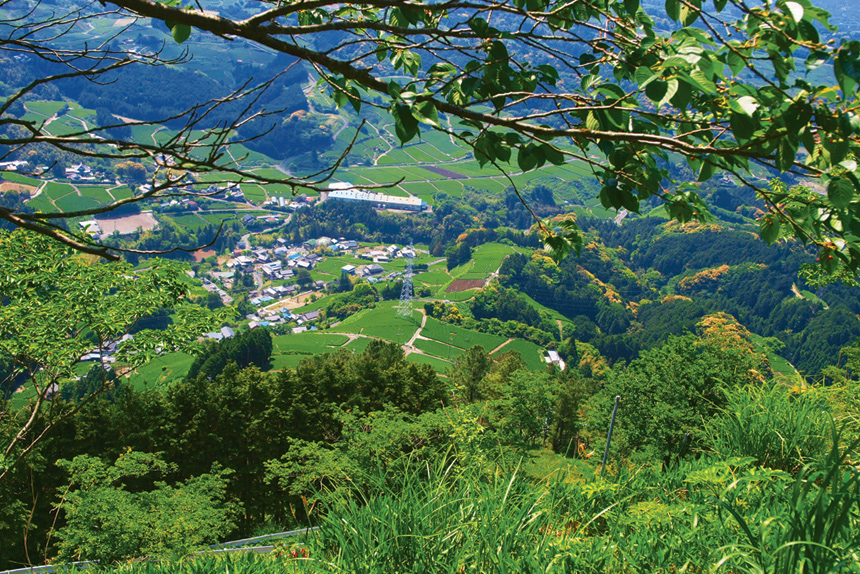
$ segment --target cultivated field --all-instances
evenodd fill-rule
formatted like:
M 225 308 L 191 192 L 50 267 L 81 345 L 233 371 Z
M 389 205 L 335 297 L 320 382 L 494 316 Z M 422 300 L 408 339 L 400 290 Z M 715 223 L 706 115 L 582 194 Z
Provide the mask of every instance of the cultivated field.
M 280 335 L 273 338 L 273 346 L 271 370 L 281 370 L 285 368 L 294 368 L 305 358 L 315 355 L 334 351 L 342 347 L 348 341 L 348 337 L 338 334 L 311 332 L 305 332 L 297 334 Z
M 482 288 L 486 284 L 486 279 L 458 279 L 451 282 L 445 290 L 445 293 L 453 293 L 465 291 Z
M 116 232 L 121 235 L 133 233 L 139 229 L 146 231 L 157 226 L 158 222 L 152 212 L 142 212 L 138 214 L 117 218 L 101 218 L 97 219 L 99 225 L 105 234 L 109 235 Z

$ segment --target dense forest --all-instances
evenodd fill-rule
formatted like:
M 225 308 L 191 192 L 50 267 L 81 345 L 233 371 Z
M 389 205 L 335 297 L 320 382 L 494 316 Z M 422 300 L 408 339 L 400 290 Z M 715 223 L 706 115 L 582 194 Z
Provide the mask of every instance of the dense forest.
M 499 474 L 516 485 L 515 508 L 547 477 L 539 462 L 517 470 L 524 461 L 553 451 L 576 461 L 599 445 L 616 395 L 626 397 L 617 418 L 612 474 L 625 472 L 621 460 L 662 462 L 662 473 L 630 476 L 622 508 L 604 511 L 610 522 L 586 536 L 594 542 L 634 529 L 653 541 L 674 529 L 706 531 L 709 540 L 667 548 L 671 562 L 703 552 L 698 559 L 710 559 L 714 535 L 728 544 L 744 544 L 723 532 L 712 501 L 699 497 L 685 501 L 677 491 L 660 497 L 657 514 L 694 503 L 701 513 L 698 527 L 683 511 L 672 526 L 635 515 L 618 520 L 653 494 L 651 483 L 702 481 L 724 490 L 730 472 L 741 472 L 743 486 L 763 479 L 790 485 L 793 476 L 838 463 L 828 448 L 840 449 L 847 437 L 830 436 L 829 422 L 813 414 L 824 407 L 837 419 L 854 406 L 855 371 L 841 373 L 828 388 L 792 399 L 786 386 L 767 382 L 772 375 L 766 358 L 755 350 L 750 333 L 726 315 L 705 315 L 688 335 L 668 337 L 623 368 L 607 369 L 528 372 L 516 352 L 491 358 L 481 347 L 470 348 L 444 380 L 428 367 L 407 363 L 399 346 L 375 341 L 359 354 L 343 351 L 307 358 L 296 368 L 273 373 L 240 367 L 233 359 L 266 362 L 266 356 L 252 358 L 242 351 L 243 339 L 212 344 L 197 362 L 200 371 L 166 389 L 136 389 L 116 379 L 87 408 L 60 426 L 39 448 L 39 454 L 4 483 L 3 517 L 4 567 L 37 555 L 65 559 L 94 558 L 109 562 L 142 555 L 166 556 L 225 538 L 319 524 L 347 512 L 343 504 L 357 496 L 367 501 L 348 512 L 369 511 L 372 497 L 383 496 L 397 506 L 411 489 L 428 487 L 438 481 L 452 489 L 466 479 L 476 488 L 490 487 Z M 765 507 L 789 513 L 788 487 L 783 494 L 757 489 L 743 496 L 728 489 L 734 520 L 754 519 Z M 569 492 L 576 505 L 551 509 L 551 521 L 598 511 L 619 496 L 609 482 L 597 480 L 608 492 L 583 499 Z M 736 418 L 731 409 L 767 409 L 769 419 Z M 854 522 L 839 526 L 834 543 L 842 546 Z M 98 366 L 79 383 L 85 386 L 106 376 Z M 752 465 L 761 465 L 769 478 L 754 478 Z M 68 393 L 54 401 L 78 401 L 83 394 Z M 333 550 L 325 537 L 313 554 Z M 445 474 L 433 479 L 437 464 L 449 465 Z M 252 335 L 257 344 L 269 336 L 260 329 Z M 226 366 L 207 373 L 208 366 L 226 359 Z M 642 560 L 649 554 L 631 547 L 627 550 Z M 26 546 L 21 544 L 20 528 L 27 528 Z M 59 465 L 43 467 L 41 461 L 57 459 Z M 612 559 L 601 551 L 588 559 Z M 856 433 L 852 423 L 841 431 Z M 531 541 L 537 533 L 520 532 Z M 577 462 L 580 474 L 590 467 Z M 779 445 L 792 440 L 790 451 Z

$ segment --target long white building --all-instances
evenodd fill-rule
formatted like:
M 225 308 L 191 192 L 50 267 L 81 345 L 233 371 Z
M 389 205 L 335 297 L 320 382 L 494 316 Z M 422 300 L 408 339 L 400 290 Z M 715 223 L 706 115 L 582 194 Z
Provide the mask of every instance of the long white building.
M 428 206 L 426 202 L 417 197 L 412 196 L 408 197 L 403 197 L 363 191 L 354 188 L 350 189 L 344 189 L 347 187 L 353 187 L 349 184 L 335 183 L 329 185 L 329 190 L 321 192 L 322 200 L 336 200 L 365 202 L 370 203 L 373 207 L 381 209 L 393 209 L 415 211 L 421 211 L 426 210 Z

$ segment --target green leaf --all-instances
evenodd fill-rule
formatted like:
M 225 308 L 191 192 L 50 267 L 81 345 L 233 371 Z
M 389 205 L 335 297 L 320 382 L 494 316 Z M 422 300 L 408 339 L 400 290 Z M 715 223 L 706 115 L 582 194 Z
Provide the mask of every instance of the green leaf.
M 792 1 L 786 1 L 785 4 L 785 9 L 790 15 L 796 23 L 800 23 L 803 19 L 804 13 L 804 8 L 799 3 Z
M 654 81 L 647 84 L 645 91 L 647 97 L 654 103 L 662 103 L 667 94 L 669 85 L 667 82 L 661 81 Z
M 792 134 L 798 133 L 807 126 L 812 116 L 812 112 L 805 106 L 797 104 L 792 104 L 783 115 L 786 126 Z
M 699 18 L 700 12 L 698 9 L 691 7 L 686 3 L 681 6 L 680 13 L 680 17 L 681 21 L 684 26 L 689 26 L 693 24 Z
M 840 49 L 836 57 L 833 68 L 837 81 L 842 89 L 844 98 L 848 98 L 857 85 L 858 79 L 860 79 L 860 63 L 858 63 L 858 51 L 854 45 L 860 46 L 857 42 L 849 42 Z
M 524 173 L 536 167 L 537 163 L 537 158 L 533 152 L 534 148 L 529 145 L 520 148 L 517 157 L 517 163 L 519 167 Z
M 175 24 L 170 26 L 172 38 L 179 44 L 180 44 L 187 40 L 190 36 L 191 32 L 191 27 L 187 25 L 183 24 Z
M 398 138 L 402 144 L 407 142 L 414 138 L 419 132 L 418 121 L 413 115 L 410 108 L 403 104 L 396 104 L 393 109 L 393 116 L 395 124 L 395 131 Z
M 711 94 L 716 94 L 716 86 L 711 79 L 708 78 L 702 69 L 694 69 L 690 74 L 691 79 L 705 92 Z
M 468 26 L 477 36 L 482 37 L 486 37 L 489 26 L 487 21 L 483 19 L 478 17 L 474 17 L 468 21 Z
M 853 172 L 857 170 L 858 165 L 856 161 L 852 159 L 847 159 L 839 162 L 838 166 L 842 167 L 848 171 Z
M 564 154 L 559 151 L 555 148 L 549 144 L 544 144 L 540 146 L 546 160 L 555 165 L 561 165 L 565 163 L 565 158 Z
M 816 146 L 815 138 L 809 126 L 806 126 L 800 133 L 800 137 L 805 149 L 810 155 L 814 155 Z
M 679 90 L 679 81 L 675 78 L 671 78 L 666 82 L 667 88 L 666 92 L 662 98 L 657 105 L 658 110 L 671 101 L 675 97 Z
M 667 16 L 673 20 L 676 21 L 680 20 L 681 14 L 681 7 L 680 0 L 666 0 L 665 4 L 665 8 Z
M 804 64 L 807 70 L 811 71 L 816 69 L 827 62 L 829 58 L 829 56 L 827 52 L 815 50 L 812 50 L 807 57 Z
M 671 103 L 680 110 L 686 110 L 692 98 L 692 88 L 686 80 L 682 82 L 678 82 L 677 90 L 671 98 Z M 671 92 L 672 84 L 670 80 L 669 92 Z
M 361 109 L 362 101 L 360 95 L 357 88 L 353 87 L 349 87 L 348 89 L 350 96 L 349 101 L 356 113 L 360 113 Z
M 635 13 L 639 8 L 640 4 L 640 0 L 624 0 L 624 4 L 627 11 L 631 15 Z
M 387 86 L 387 90 L 392 99 L 399 99 L 401 92 L 401 87 L 395 80 L 390 80 Z
M 733 51 L 727 52 L 726 62 L 734 75 L 736 76 L 745 68 L 746 64 L 743 58 L 737 53 Z
M 828 142 L 824 144 L 825 149 L 829 150 L 831 163 L 837 164 L 845 159 L 849 151 L 849 144 L 847 140 L 840 139 L 834 142 Z
M 562 237 L 555 235 L 548 235 L 544 237 L 544 248 L 548 255 L 557 261 L 561 261 L 569 255 L 572 245 Z
M 697 181 L 702 182 L 709 180 L 714 174 L 716 170 L 716 165 L 706 157 L 704 157 L 702 163 L 701 168 L 698 175 Z
M 827 188 L 827 195 L 829 200 L 834 207 L 841 209 L 848 207 L 850 204 L 854 194 L 854 187 L 849 179 L 840 177 L 830 181 Z
M 649 68 L 645 66 L 641 66 L 636 69 L 634 74 L 634 78 L 639 85 L 641 90 L 643 88 L 653 81 L 658 77 L 658 74 Z
M 793 165 L 796 159 L 797 149 L 787 138 L 782 138 L 777 149 L 776 164 L 779 169 L 784 172 L 789 170 Z
M 815 26 L 811 23 L 805 20 L 798 23 L 798 27 L 799 39 L 818 44 L 820 41 L 820 36 Z
M 439 125 L 437 111 L 434 104 L 430 101 L 423 101 L 415 104 L 412 109 L 413 115 L 421 122 L 436 128 L 441 128 L 440 123 Z
M 768 214 L 761 218 L 759 228 L 762 239 L 769 245 L 773 244 L 779 237 L 781 224 L 778 218 L 773 214 Z
M 730 115 L 730 126 L 735 137 L 739 143 L 744 143 L 752 137 L 756 129 L 756 125 L 750 117 L 744 114 L 732 113 Z
M 736 99 L 732 98 L 729 102 L 729 106 L 731 110 L 737 113 L 745 115 L 751 118 L 759 106 L 758 102 L 752 96 L 743 96 Z

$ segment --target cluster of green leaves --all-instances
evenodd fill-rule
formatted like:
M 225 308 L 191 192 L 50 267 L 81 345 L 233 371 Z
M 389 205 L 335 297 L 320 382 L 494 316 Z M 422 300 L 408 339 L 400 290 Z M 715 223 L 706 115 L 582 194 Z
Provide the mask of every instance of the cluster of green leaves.
M 221 569 L 250 574 L 273 572 L 353 572 L 371 574 L 396 571 L 429 572 L 455 572 L 472 567 L 484 572 L 673 572 L 684 569 L 751 573 L 851 571 L 858 550 L 855 532 L 858 517 L 848 509 L 858 503 L 858 475 L 845 460 L 851 449 L 836 449 L 817 467 L 810 467 L 795 476 L 754 466 L 748 458 L 699 459 L 667 472 L 641 471 L 620 476 L 619 480 L 583 479 L 563 472 L 544 481 L 532 481 L 519 467 L 488 476 L 469 468 L 463 473 L 456 458 L 440 456 L 427 462 L 406 456 L 395 473 L 381 469 L 353 476 L 354 487 L 333 503 L 318 532 L 303 537 L 301 547 L 310 549 L 308 559 L 249 553 L 224 556 L 205 556 L 185 561 L 123 565 L 111 571 L 120 574 L 190 574 Z M 359 486 L 372 484 L 371 494 Z
M 355 4 L 349 13 L 316 7 L 320 20 L 351 29 L 372 21 L 376 36 L 358 34 L 357 46 L 366 42 L 368 53 L 410 77 L 402 84 L 342 66 L 335 71 L 336 98 L 348 94 L 352 104 L 359 98 L 359 88 L 389 96 L 397 135 L 404 144 L 419 135 L 421 123 L 439 130 L 441 112 L 458 118 L 466 128 L 455 133 L 471 145 L 480 164 L 515 162 L 523 172 L 576 157 L 590 163 L 602 184 L 600 199 L 604 206 L 638 212 L 642 202 L 655 195 L 662 199 L 669 215 L 682 221 L 709 217 L 696 183 L 673 186 L 665 162 L 673 152 L 683 155 L 701 183 L 723 170 L 735 174 L 747 184 L 757 164 L 776 173 L 790 172 L 820 179 L 827 187 L 827 197 L 762 190 L 770 216 L 762 220 L 762 236 L 769 242 L 779 236 L 779 228 L 822 249 L 821 270 L 828 274 L 843 266 L 855 272 L 860 264 L 857 224 L 857 136 L 860 120 L 853 106 L 860 83 L 860 44 L 851 40 L 833 46 L 820 31 L 833 32 L 828 13 L 807 0 L 748 3 L 732 0 L 683 2 L 667 0 L 661 9 L 635 0 L 598 0 L 569 4 L 538 0 L 503 7 L 487 1 L 474 6 L 422 4 L 375 11 L 373 4 Z M 580 247 L 577 228 L 570 222 L 559 231 L 544 227 L 548 245 L 560 256 Z M 442 57 L 451 41 L 474 48 L 467 56 Z M 833 80 L 827 83 L 811 73 L 830 65 Z M 429 42 L 411 42 L 429 29 L 434 32 Z M 480 7 L 499 12 L 490 25 Z M 591 152 L 598 152 L 606 161 L 590 161 Z M 667 32 L 664 16 L 674 23 Z M 557 106 L 542 106 L 544 99 Z
M 233 337 L 222 340 L 218 342 L 210 341 L 198 353 L 187 374 L 187 378 L 191 379 L 199 376 L 205 379 L 212 379 L 223 372 L 228 363 L 233 362 L 241 369 L 253 365 L 262 370 L 266 370 L 270 364 L 273 344 L 271 334 L 267 329 L 256 329 L 244 331 Z
M 617 442 L 626 458 L 634 453 L 645 458 L 656 458 L 669 462 L 703 448 L 706 443 L 704 421 L 711 419 L 726 402 L 726 397 L 721 388 L 740 388 L 760 383 L 770 371 L 765 358 L 724 336 L 701 338 L 692 335 L 670 337 L 665 345 L 644 352 L 625 369 L 614 372 L 602 391 L 593 397 L 592 426 L 603 427 L 611 412 L 615 395 L 622 398 L 617 421 Z
M 53 404 L 42 428 L 35 428 L 36 417 L 45 402 L 63 382 L 75 376 L 75 367 L 86 353 L 105 351 L 110 344 L 116 344 L 115 361 L 133 368 L 168 350 L 190 350 L 199 335 L 209 329 L 217 317 L 207 310 L 187 302 L 187 285 L 179 279 L 185 274 L 180 266 L 156 259 L 145 271 L 134 271 L 130 264 L 119 263 L 111 265 L 95 263 L 46 237 L 19 230 L 0 235 L 0 291 L 4 299 L 0 311 L 0 355 L 10 361 L 0 414 L 9 427 L 4 429 L 3 451 L 0 455 L 0 482 L 50 429 L 52 422 L 74 413 L 82 406 L 77 404 L 65 410 Z M 146 329 L 135 332 L 133 338 L 121 340 L 142 318 L 160 313 L 165 308 L 174 313 L 173 323 L 161 330 Z M 23 379 L 26 383 L 29 416 L 20 419 L 23 412 L 9 401 L 8 384 Z
M 65 526 L 56 533 L 59 540 L 59 559 L 66 562 L 85 558 L 107 564 L 134 556 L 165 557 L 184 554 L 205 544 L 215 542 L 233 528 L 234 504 L 225 504 L 226 484 L 230 471 L 220 470 L 215 466 L 212 473 L 201 475 L 173 486 L 157 481 L 152 485 L 152 475 L 166 474 L 172 469 L 157 456 L 130 451 L 122 454 L 110 467 L 98 458 L 84 455 L 57 463 L 71 475 L 64 495 L 56 507 L 65 513 Z M 141 483 L 151 483 L 150 489 L 141 488 Z
M 371 285 L 364 283 L 359 283 L 348 293 L 342 294 L 331 297 L 324 306 L 326 318 L 342 320 L 364 309 L 374 308 L 379 297 L 376 291 Z M 351 287 L 349 277 L 342 275 L 341 280 Z
M 614 0 L 567 5 L 544 1 L 513 3 L 491 26 L 478 10 L 449 28 L 437 29 L 439 20 L 459 7 L 428 5 L 374 12 L 372 6 L 358 5 L 348 14 L 316 8 L 319 21 L 367 20 L 389 33 L 370 41 L 376 58 L 415 78 L 405 86 L 390 80 L 383 89 L 368 78 L 340 71 L 335 76 L 335 99 L 358 101 L 358 87 L 380 91 L 392 99 L 391 110 L 397 135 L 404 144 L 419 135 L 422 123 L 438 130 L 440 111 L 459 117 L 470 130 L 456 134 L 470 143 L 480 164 L 515 161 L 524 172 L 549 163 L 562 164 L 572 152 L 551 140 L 570 136 L 585 158 L 588 149 L 598 150 L 608 161 L 594 170 L 603 185 L 600 195 L 603 206 L 639 212 L 640 203 L 655 195 L 663 199 L 669 215 L 682 221 L 709 217 L 694 183 L 667 190 L 668 171 L 660 165 L 670 151 L 682 154 L 702 183 L 723 169 L 742 177 L 756 162 L 780 172 L 794 171 L 822 179 L 827 185 L 827 198 L 799 194 L 765 193 L 770 214 L 762 220 L 762 236 L 770 243 L 778 237 L 780 224 L 804 242 L 813 242 L 823 250 L 822 271 L 832 273 L 840 264 L 856 271 L 860 260 L 853 198 L 859 188 L 854 158 L 859 121 L 852 107 L 860 80 L 858 43 L 846 41 L 836 48 L 822 41 L 819 30 L 833 31 L 828 13 L 807 0 L 787 1 L 750 6 L 734 0 L 716 0 L 708 10 L 702 2 L 666 1 L 664 15 L 682 27 L 667 34 L 655 22 L 656 13 L 636 0 Z M 409 39 L 431 27 L 443 43 L 448 34 L 473 45 L 480 56 L 437 62 L 423 70 L 421 52 L 435 57 L 442 48 L 432 42 L 410 46 Z M 547 244 L 559 257 L 580 246 L 576 226 L 569 222 L 566 229 L 547 231 Z M 522 58 L 537 39 L 512 23 L 518 18 L 549 27 L 550 33 L 539 37 L 548 47 L 536 50 L 538 63 Z M 532 116 L 548 122 L 540 125 L 528 114 L 515 113 L 534 104 L 533 98 L 548 98 L 561 104 L 556 111 Z M 585 26 L 612 27 L 612 42 L 576 35 L 575 31 Z M 815 83 L 808 74 L 825 64 L 832 66 L 835 84 Z M 558 88 L 561 78 L 579 85 L 567 94 Z M 575 72 L 566 67 L 565 56 L 579 62 Z M 492 105 L 493 114 L 483 114 L 477 106 Z M 580 105 L 568 107 L 560 103 L 575 98 Z
M 121 566 L 122 573 L 181 572 L 226 567 L 239 572 L 260 573 L 274 568 L 314 572 L 458 571 L 470 566 L 488 572 L 523 571 L 560 572 L 673 572 L 685 569 L 754 573 L 851 571 L 860 547 L 857 540 L 860 475 L 852 464 L 858 444 L 817 411 L 790 401 L 781 386 L 727 390 L 729 404 L 749 404 L 737 413 L 729 409 L 716 417 L 765 434 L 794 433 L 803 428 L 830 429 L 824 441 L 808 447 L 787 469 L 780 458 L 761 456 L 772 448 L 723 453 L 724 439 L 713 442 L 716 452 L 682 459 L 670 466 L 651 464 L 634 467 L 612 464 L 608 476 L 583 476 L 569 466 L 536 481 L 498 440 L 508 432 L 493 415 L 494 409 L 511 409 L 505 420 L 523 420 L 519 432 L 544 425 L 541 387 L 550 392 L 552 387 L 516 375 L 497 378 L 526 391 L 489 407 L 465 404 L 445 412 L 410 416 L 391 408 L 366 415 L 341 411 L 342 435 L 333 445 L 293 440 L 287 455 L 266 464 L 267 479 L 293 495 L 313 491 L 317 497 L 304 503 L 304 512 L 320 530 L 303 538 L 301 547 L 310 549 L 310 558 L 234 556 L 222 560 L 207 556 L 184 562 Z M 81 478 L 92 477 L 88 504 L 109 506 L 123 497 L 116 485 L 118 475 L 138 476 L 161 465 L 156 458 L 129 452 L 112 468 L 85 458 L 76 459 Z M 842 399 L 842 394 L 825 389 L 809 396 L 810 402 L 829 409 Z M 780 411 L 763 417 L 764 408 Z

